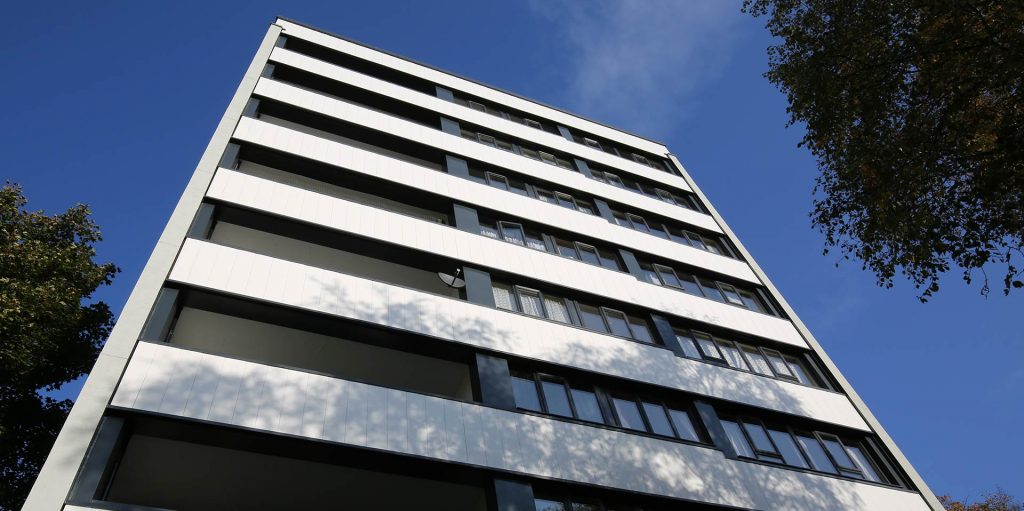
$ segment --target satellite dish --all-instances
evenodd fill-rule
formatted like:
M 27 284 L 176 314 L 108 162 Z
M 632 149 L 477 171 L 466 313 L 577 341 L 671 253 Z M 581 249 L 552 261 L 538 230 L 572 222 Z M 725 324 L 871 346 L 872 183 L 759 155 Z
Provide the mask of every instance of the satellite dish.
M 462 288 L 466 286 L 464 279 L 459 277 L 462 271 L 459 267 L 453 275 L 442 272 L 438 272 L 437 274 L 441 281 L 446 285 L 452 288 Z

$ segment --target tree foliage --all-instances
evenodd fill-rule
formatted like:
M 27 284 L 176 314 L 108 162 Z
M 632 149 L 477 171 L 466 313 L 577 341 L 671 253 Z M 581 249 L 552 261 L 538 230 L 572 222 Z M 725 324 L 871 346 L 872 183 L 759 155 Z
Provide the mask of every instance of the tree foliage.
M 27 202 L 20 188 L 9 183 L 0 189 L 0 482 L 0 509 L 16 509 L 20 507 L 70 409 L 71 400 L 57 401 L 43 394 L 77 378 L 89 370 L 113 324 L 113 316 L 104 302 L 86 303 L 99 286 L 109 284 L 118 270 L 113 264 L 99 264 L 93 261 L 95 254 L 94 245 L 102 238 L 85 205 L 78 205 L 61 214 L 51 216 L 25 210 Z
M 902 272 L 920 291 L 924 302 L 938 290 L 941 275 L 957 267 L 969 285 L 979 273 L 983 278 L 981 294 L 989 294 L 988 269 L 999 268 L 1002 292 L 1024 287 L 1024 109 L 1024 2 L 989 0 L 745 0 L 744 11 L 766 18 L 768 31 L 781 41 L 770 48 L 767 78 L 788 96 L 790 123 L 807 126 L 801 144 L 816 156 L 820 172 L 816 182 L 812 224 L 825 235 L 825 252 L 837 248 L 843 259 L 858 259 L 877 276 L 879 286 L 892 287 L 894 276 Z
M 1001 489 L 998 489 L 993 493 L 986 495 L 982 502 L 970 503 L 955 500 L 948 496 L 942 496 L 938 498 L 947 511 L 1024 511 L 1024 504 L 1015 500 Z

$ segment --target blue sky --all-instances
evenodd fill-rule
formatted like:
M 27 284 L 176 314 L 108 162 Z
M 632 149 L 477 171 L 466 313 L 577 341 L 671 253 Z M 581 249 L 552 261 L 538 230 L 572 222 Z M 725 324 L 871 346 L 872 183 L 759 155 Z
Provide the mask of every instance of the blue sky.
M 7 6 L 7 35 L 0 42 L 0 57 L 7 66 L 0 87 L 5 106 L 0 115 L 4 178 L 23 184 L 31 207 L 56 212 L 80 201 L 89 204 L 107 239 L 99 246 L 100 259 L 116 262 L 124 272 L 98 296 L 119 311 L 270 21 L 279 14 L 654 138 L 672 149 L 936 493 L 975 498 L 997 486 L 1024 498 L 1023 445 L 1018 434 L 1024 421 L 1024 335 L 1021 328 L 1024 293 L 1007 299 L 995 293 L 986 300 L 949 274 L 938 297 L 921 305 L 912 287 L 900 281 L 891 291 L 876 287 L 872 276 L 853 263 L 836 264 L 835 256 L 822 256 L 822 237 L 810 228 L 811 189 L 816 171 L 813 159 L 797 146 L 800 127 L 786 128 L 785 98 L 762 78 L 770 39 L 760 21 L 739 12 L 739 1 L 623 2 L 548 0 L 503 4 L 495 2 L 246 2 L 237 6 L 215 2 L 69 2 L 60 4 L 21 2 Z M 74 396 L 80 385 L 70 385 L 61 393 Z

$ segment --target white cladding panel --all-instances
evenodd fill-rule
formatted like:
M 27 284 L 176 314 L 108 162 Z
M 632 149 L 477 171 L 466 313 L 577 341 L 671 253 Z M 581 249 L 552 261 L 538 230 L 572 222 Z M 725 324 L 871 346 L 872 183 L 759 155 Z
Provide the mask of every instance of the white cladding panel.
M 552 120 L 571 128 L 575 128 L 656 154 L 663 155 L 669 151 L 665 146 L 540 104 L 426 66 L 326 34 L 279 18 L 276 24 L 282 27 L 284 34 L 295 37 L 432 81 L 440 85 L 480 97 L 511 108 Z
M 719 232 L 721 227 L 708 215 L 667 203 L 655 198 L 623 189 L 591 179 L 580 173 L 528 158 L 441 131 L 437 128 L 409 121 L 378 111 L 278 81 L 261 78 L 254 93 L 312 111 L 420 143 L 426 144 L 456 155 L 460 155 L 502 168 L 506 168 L 541 179 L 564 185 L 570 188 L 612 201 L 625 204 Z M 666 174 L 652 170 L 652 173 L 672 177 Z M 688 191 L 688 187 L 678 187 Z
M 139 343 L 112 401 L 113 405 L 318 439 L 512 471 L 525 474 L 752 509 L 812 511 L 836 508 L 859 510 L 897 509 L 911 511 L 928 509 L 917 494 L 852 481 L 731 460 L 712 449 L 439 398 L 394 390 L 287 369 L 272 367 L 149 343 Z
M 715 271 L 751 282 L 760 283 L 746 262 L 718 255 L 610 223 L 600 216 L 590 215 L 495 188 L 479 183 L 422 167 L 348 145 L 323 139 L 319 137 L 249 118 L 242 118 L 233 136 L 238 139 L 401 184 L 410 186 L 466 203 L 500 211 L 535 222 L 599 239 L 610 240 L 625 247 Z M 271 201 L 280 200 L 274 197 L 266 197 Z
M 277 47 L 269 58 L 273 61 L 308 71 L 322 76 L 425 108 L 457 120 L 462 120 L 563 152 L 571 154 L 583 159 L 610 167 L 618 173 L 624 172 L 665 184 L 670 187 L 690 191 L 688 184 L 677 176 L 653 169 L 648 166 L 567 139 L 560 135 L 533 128 L 526 125 L 476 110 L 430 95 L 298 53 Z
M 668 350 L 557 323 L 303 265 L 189 238 L 185 243 L 170 276 L 170 280 L 261 300 L 420 333 L 483 348 L 720 398 L 864 430 L 869 429 L 844 395 L 720 367 L 675 356 Z
M 807 348 L 805 343 L 790 321 L 639 281 L 631 275 L 455 229 L 444 225 L 394 213 L 365 205 L 221 168 L 208 191 L 208 196 L 256 209 L 381 241 L 435 253 L 486 267 L 534 277 L 550 283 L 614 299 Z M 307 179 L 306 186 L 315 185 Z M 717 259 L 724 258 L 707 254 Z

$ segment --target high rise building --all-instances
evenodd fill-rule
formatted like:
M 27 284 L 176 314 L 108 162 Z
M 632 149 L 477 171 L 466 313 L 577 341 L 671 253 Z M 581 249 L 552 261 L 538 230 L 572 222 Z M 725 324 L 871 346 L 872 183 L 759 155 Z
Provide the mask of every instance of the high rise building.
M 940 510 L 934 496 L 667 147 L 656 142 L 282 18 L 271 26 L 167 225 L 29 497 L 25 509 L 198 510 L 340 509 L 501 511 L 722 509 L 791 510 Z

